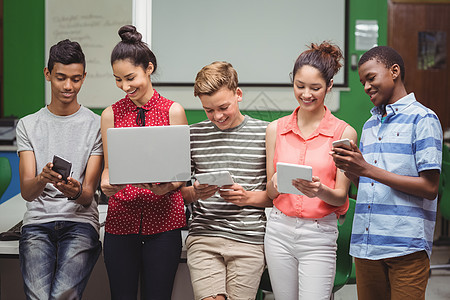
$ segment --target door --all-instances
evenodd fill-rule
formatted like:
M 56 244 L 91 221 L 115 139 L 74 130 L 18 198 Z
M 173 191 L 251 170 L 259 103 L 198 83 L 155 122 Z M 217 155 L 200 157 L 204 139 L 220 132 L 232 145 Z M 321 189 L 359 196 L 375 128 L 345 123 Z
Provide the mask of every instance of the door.
M 407 92 L 414 92 L 418 101 L 435 111 L 439 117 L 444 130 L 450 127 L 450 5 L 450 1 L 431 1 L 397 0 L 389 0 L 388 7 L 388 45 L 398 51 L 404 59 L 406 72 L 405 84 Z

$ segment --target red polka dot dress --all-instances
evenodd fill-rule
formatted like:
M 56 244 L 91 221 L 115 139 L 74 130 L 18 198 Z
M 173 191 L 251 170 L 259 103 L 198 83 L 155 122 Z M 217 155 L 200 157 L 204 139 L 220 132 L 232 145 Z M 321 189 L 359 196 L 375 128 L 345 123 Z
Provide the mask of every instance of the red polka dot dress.
M 128 186 L 109 198 L 108 210 L 105 229 L 107 233 L 120 235 L 140 233 L 146 235 L 154 234 L 180 228 L 185 226 L 184 203 L 179 189 L 163 195 L 157 195 L 146 189 L 142 189 L 127 185 Z M 152 97 L 140 110 L 127 96 L 114 104 L 112 106 L 114 117 L 114 127 L 138 127 L 138 124 L 149 126 L 156 126 L 169 125 L 169 109 L 174 102 L 162 97 L 155 90 Z

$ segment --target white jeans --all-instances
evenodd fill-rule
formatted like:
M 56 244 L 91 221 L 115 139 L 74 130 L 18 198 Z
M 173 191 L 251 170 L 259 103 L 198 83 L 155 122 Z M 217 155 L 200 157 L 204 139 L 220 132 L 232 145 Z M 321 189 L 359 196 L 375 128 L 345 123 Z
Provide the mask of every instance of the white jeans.
M 271 212 L 267 224 L 265 239 L 265 251 L 270 277 L 275 299 L 292 300 L 298 299 L 325 300 L 330 299 L 334 282 L 336 263 L 336 242 L 338 235 L 337 218 L 334 213 L 320 219 L 306 219 L 287 216 L 274 207 Z

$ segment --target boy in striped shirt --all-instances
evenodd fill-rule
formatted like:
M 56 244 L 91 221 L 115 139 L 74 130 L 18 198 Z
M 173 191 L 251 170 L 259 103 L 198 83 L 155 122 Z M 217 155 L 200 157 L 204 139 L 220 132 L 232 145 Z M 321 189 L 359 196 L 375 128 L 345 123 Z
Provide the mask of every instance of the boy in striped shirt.
M 186 242 L 187 248 L 187 260 L 191 276 L 195 299 L 254 299 L 265 264 L 263 246 L 266 219 L 264 207 L 273 205 L 265 193 L 266 177 L 265 132 L 268 123 L 242 114 L 239 109 L 239 104 L 242 100 L 242 91 L 238 86 L 237 74 L 232 65 L 226 62 L 215 62 L 204 67 L 197 75 L 194 87 L 194 95 L 199 97 L 209 120 L 191 125 L 191 159 L 193 175 L 218 171 L 229 171 L 233 177 L 234 185 L 223 187 L 200 184 L 196 180 L 192 186 L 182 188 L 182 193 L 186 204 L 193 203 L 192 221 L 189 226 L 189 234 Z
M 434 112 L 417 101 L 413 93 L 407 94 L 403 81 L 405 73 L 403 59 L 393 48 L 380 46 L 371 49 L 362 56 L 359 62 L 359 72 L 360 80 L 375 107 L 371 111 L 372 115 L 363 127 L 359 150 L 353 142 L 351 149 L 335 149 L 333 156 L 337 167 L 344 170 L 346 175 L 358 186 L 357 203 L 352 234 L 350 253 L 355 259 L 358 299 L 425 299 L 425 292 L 429 274 L 429 258 L 431 253 L 437 206 L 437 197 L 442 156 L 442 129 L 438 118 Z

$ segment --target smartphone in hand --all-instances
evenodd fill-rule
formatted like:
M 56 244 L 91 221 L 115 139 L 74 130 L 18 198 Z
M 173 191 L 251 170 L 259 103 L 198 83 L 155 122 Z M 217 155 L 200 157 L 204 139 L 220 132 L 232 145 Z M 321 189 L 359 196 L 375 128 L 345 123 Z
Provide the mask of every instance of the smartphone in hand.
M 338 148 L 343 146 L 344 145 L 345 145 L 349 147 L 351 146 L 350 141 L 348 138 L 344 138 L 346 139 L 337 140 L 333 142 L 332 141 L 332 145 L 334 148 Z
M 71 175 L 72 163 L 65 159 L 57 155 L 54 155 L 53 160 L 53 166 L 52 170 L 62 175 L 62 179 L 67 183 L 68 182 L 67 178 Z
M 333 142 L 332 143 L 333 148 L 344 148 L 341 146 L 347 145 L 345 146 L 351 147 L 351 144 L 349 139 L 348 138 L 344 138 L 346 139 L 337 140 Z M 341 169 L 340 170 L 341 172 L 345 172 Z

